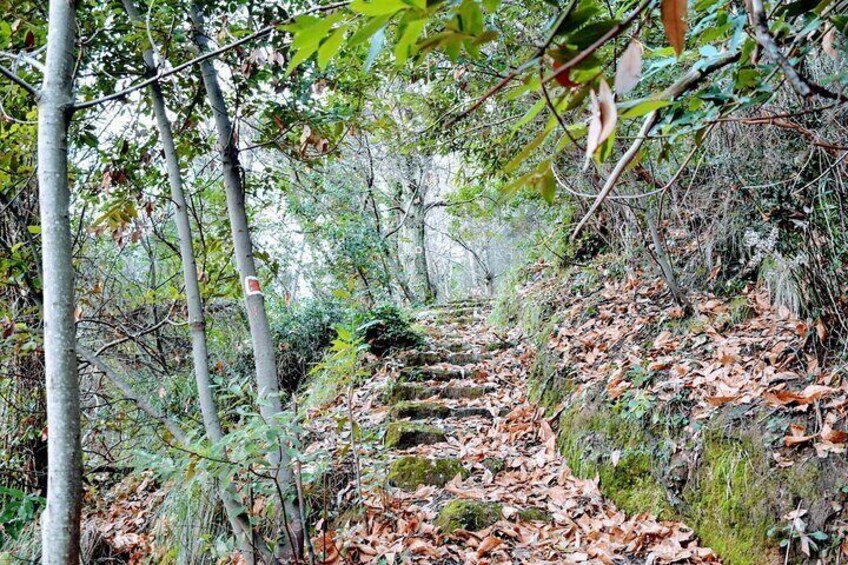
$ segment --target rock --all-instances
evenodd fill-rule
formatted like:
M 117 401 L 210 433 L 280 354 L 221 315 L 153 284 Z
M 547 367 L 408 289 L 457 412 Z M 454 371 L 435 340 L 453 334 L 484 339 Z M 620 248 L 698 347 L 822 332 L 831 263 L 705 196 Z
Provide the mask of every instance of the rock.
M 389 483 L 405 490 L 414 490 L 420 485 L 442 487 L 459 474 L 466 478 L 469 473 L 464 468 L 459 460 L 454 458 L 448 458 L 432 460 L 419 456 L 404 456 L 392 462 L 389 469 L 388 479 Z
M 402 381 L 407 382 L 436 381 L 444 382 L 457 379 L 464 379 L 473 378 L 477 375 L 477 371 L 473 368 L 467 369 L 460 367 L 450 367 L 422 366 L 420 367 L 406 367 L 402 369 L 400 377 Z
M 392 449 L 407 449 L 419 445 L 428 445 L 446 441 L 446 434 L 438 428 L 417 423 L 403 422 L 390 422 L 387 427 L 384 442 L 386 447 Z
M 453 500 L 442 508 L 436 521 L 436 525 L 441 529 L 443 533 L 448 534 L 460 529 L 471 531 L 477 531 L 491 526 L 501 518 L 502 508 L 499 503 L 471 500 Z
M 491 387 L 473 386 L 463 386 L 451 385 L 443 387 L 430 387 L 415 383 L 394 383 L 385 395 L 386 404 L 392 404 L 403 401 L 420 400 L 436 396 L 441 398 L 454 399 L 476 399 L 495 389 Z
M 432 402 L 403 401 L 398 403 L 392 407 L 389 414 L 391 419 L 398 420 L 407 418 L 415 420 L 433 418 L 442 419 L 450 417 L 451 411 L 448 407 Z
M 488 408 L 480 407 L 464 407 L 455 409 L 451 412 L 451 416 L 457 418 L 466 418 L 479 417 L 490 418 L 495 417 Z M 498 411 L 497 415 L 502 416 L 508 413 L 508 409 L 503 408 Z

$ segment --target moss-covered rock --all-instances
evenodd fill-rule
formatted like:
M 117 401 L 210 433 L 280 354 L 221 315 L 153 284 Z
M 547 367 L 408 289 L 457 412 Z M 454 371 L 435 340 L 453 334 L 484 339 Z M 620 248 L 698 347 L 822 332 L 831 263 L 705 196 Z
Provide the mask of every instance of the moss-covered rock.
M 427 399 L 434 396 L 449 399 L 476 399 L 481 397 L 491 390 L 481 386 L 458 386 L 454 385 L 442 386 L 426 386 L 419 383 L 407 382 L 394 383 L 386 392 L 384 397 L 387 404 L 394 404 L 398 402 L 406 401 Z
M 444 382 L 456 379 L 462 379 L 473 378 L 476 374 L 474 370 L 467 370 L 460 368 L 429 366 L 423 366 L 419 367 L 406 367 L 402 369 L 399 378 L 400 382 L 414 382 L 431 381 Z
M 419 456 L 404 456 L 392 462 L 389 469 L 388 480 L 390 484 L 406 490 L 414 490 L 420 485 L 424 485 L 442 487 L 457 475 L 465 477 L 469 474 L 458 459 L 449 458 L 432 460 Z
M 399 421 L 401 422 L 392 422 L 388 424 L 384 441 L 385 446 L 390 449 L 407 449 L 419 445 L 429 445 L 445 441 L 447 436 L 443 431 L 435 427 L 413 422 Z
M 451 410 L 446 406 L 433 402 L 404 401 L 396 404 L 390 409 L 390 417 L 395 420 L 407 418 L 412 419 L 425 419 L 432 418 L 443 419 L 451 416 Z
M 585 399 L 575 403 L 573 407 L 563 413 L 560 419 L 560 448 L 575 476 L 586 479 L 598 476 L 602 493 L 624 511 L 631 514 L 649 512 L 662 518 L 672 518 L 677 515 L 668 502 L 666 491 L 658 477 L 661 471 L 659 462 L 668 457 L 648 436 L 643 426 L 637 421 L 618 413 L 610 406 Z M 611 454 L 618 450 L 618 460 L 614 462 Z
M 488 527 L 494 524 L 500 519 L 502 512 L 502 507 L 499 503 L 471 500 L 453 500 L 444 506 L 440 512 L 436 522 L 441 531 L 448 534 L 460 529 L 471 531 L 477 531 Z
M 725 562 L 734 565 L 754 565 L 771 561 L 770 557 L 776 557 L 775 541 L 769 538 L 768 532 L 775 524 L 775 510 L 770 495 L 777 485 L 773 483 L 763 448 L 755 444 L 750 438 L 738 439 L 725 438 L 716 433 L 710 433 L 705 443 L 703 462 L 698 470 L 695 482 L 687 487 L 686 500 L 691 508 L 690 521 L 703 544 L 714 549 Z
M 548 512 L 542 509 L 534 507 L 519 510 L 518 517 L 521 521 L 530 522 L 551 522 L 553 519 L 552 515 Z
M 418 383 L 398 382 L 393 384 L 384 392 L 384 400 L 386 404 L 394 404 L 405 401 L 417 400 L 427 398 L 433 394 L 428 394 L 430 388 Z

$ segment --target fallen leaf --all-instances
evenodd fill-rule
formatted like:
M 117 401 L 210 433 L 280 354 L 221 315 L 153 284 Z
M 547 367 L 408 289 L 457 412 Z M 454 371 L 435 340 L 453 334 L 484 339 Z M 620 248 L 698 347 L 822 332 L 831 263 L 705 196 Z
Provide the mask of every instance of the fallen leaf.
M 494 549 L 500 545 L 504 542 L 502 540 L 493 536 L 487 536 L 481 543 L 477 550 L 477 557 L 479 558 L 483 557 L 489 553 Z

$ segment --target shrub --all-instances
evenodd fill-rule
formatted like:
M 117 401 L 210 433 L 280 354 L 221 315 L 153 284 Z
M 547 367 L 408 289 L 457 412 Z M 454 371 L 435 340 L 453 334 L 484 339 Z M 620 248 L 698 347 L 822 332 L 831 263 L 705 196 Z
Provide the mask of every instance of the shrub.
M 277 348 L 277 371 L 281 389 L 290 392 L 295 390 L 314 365 L 321 361 L 325 351 L 337 334 L 333 326 L 347 317 L 344 306 L 339 300 L 316 300 L 302 302 L 287 311 L 275 321 L 272 330 Z
M 409 319 L 400 308 L 394 305 L 387 304 L 356 314 L 355 320 L 364 340 L 370 347 L 371 352 L 379 357 L 392 350 L 407 349 L 417 347 L 423 343 L 423 338 L 412 329 Z

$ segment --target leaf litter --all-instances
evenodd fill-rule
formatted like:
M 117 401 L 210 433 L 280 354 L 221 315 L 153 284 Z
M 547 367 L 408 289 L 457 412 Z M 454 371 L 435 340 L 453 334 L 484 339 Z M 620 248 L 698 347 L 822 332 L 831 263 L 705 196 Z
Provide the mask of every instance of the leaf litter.
M 378 438 L 357 443 L 363 489 L 361 499 L 352 480 L 335 495 L 338 508 L 357 507 L 362 510 L 351 518 L 326 521 L 327 531 L 313 540 L 321 564 L 389 563 L 486 564 L 510 563 L 557 564 L 682 563 L 719 563 L 713 550 L 699 546 L 692 530 L 680 522 L 660 521 L 646 513 L 628 516 L 601 495 L 597 480 L 586 480 L 575 477 L 558 451 L 555 434 L 540 408 L 527 400 L 527 372 L 535 354 L 531 347 L 521 342 L 518 330 L 511 330 L 505 340 L 485 324 L 479 316 L 468 325 L 424 321 L 434 348 L 464 344 L 482 357 L 472 366 L 465 366 L 463 384 L 487 387 L 491 391 L 477 399 L 428 399 L 452 408 L 485 407 L 491 415 L 426 421 L 446 431 L 447 441 L 392 451 L 385 449 Z M 373 375 L 353 393 L 351 408 L 342 396 L 309 414 L 306 427 L 314 441 L 306 451 L 338 462 L 346 460 L 350 447 L 349 426 L 336 425 L 351 413 L 361 427 L 379 431 L 388 422 L 389 407 L 383 404 L 384 393 L 400 374 L 401 356 L 379 362 Z M 412 493 L 388 485 L 385 470 L 393 459 L 410 454 L 431 458 L 457 457 L 470 474 L 453 477 L 443 488 L 420 486 Z M 441 507 L 454 498 L 500 504 L 501 517 L 495 524 L 478 531 L 458 530 L 447 536 L 435 525 Z M 523 510 L 538 509 L 547 520 L 522 520 Z M 518 343 L 514 346 L 485 354 L 487 344 Z M 495 459 L 504 461 L 503 469 L 495 473 L 483 463 Z M 439 363 L 439 368 L 456 369 L 460 367 Z M 429 382 L 424 385 L 441 386 L 445 383 Z

